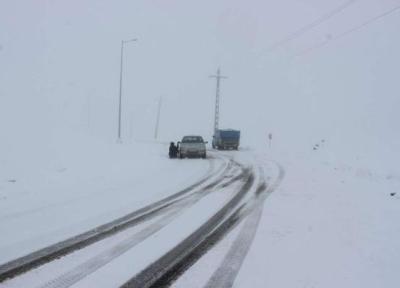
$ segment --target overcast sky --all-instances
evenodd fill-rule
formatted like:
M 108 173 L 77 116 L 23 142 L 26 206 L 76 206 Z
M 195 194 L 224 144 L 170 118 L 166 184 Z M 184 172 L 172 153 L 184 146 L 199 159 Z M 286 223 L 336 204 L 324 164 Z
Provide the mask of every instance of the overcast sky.
M 390 153 L 384 157 L 399 159 L 399 92 L 400 10 L 395 12 L 341 38 L 337 36 L 399 5 L 400 1 L 388 0 L 338 1 L 318 0 L 244 1 L 232 0 L 208 1 L 167 0 L 151 1 L 82 1 L 2 0 L 0 4 L 0 126 L 2 137 L 11 146 L 16 139 L 37 139 L 41 141 L 79 131 L 107 141 L 115 139 L 116 134 L 119 80 L 120 43 L 122 39 L 138 38 L 138 42 L 125 44 L 123 97 L 124 101 L 123 128 L 124 137 L 140 139 L 153 137 L 158 98 L 163 97 L 161 116 L 160 137 L 165 140 L 175 139 L 186 133 L 199 133 L 209 138 L 212 134 L 215 93 L 215 80 L 208 77 L 221 67 L 223 74 L 229 77 L 221 83 L 221 127 L 241 129 L 244 143 L 265 142 L 267 133 L 272 132 L 280 145 L 308 145 L 322 138 L 350 148 L 369 146 L 367 150 L 376 152 L 376 158 L 383 158 L 378 149 L 387 148 Z M 340 9 L 325 21 L 288 41 L 276 46 L 282 40 L 324 16 Z M 306 53 L 302 52 L 327 41 L 328 44 Z

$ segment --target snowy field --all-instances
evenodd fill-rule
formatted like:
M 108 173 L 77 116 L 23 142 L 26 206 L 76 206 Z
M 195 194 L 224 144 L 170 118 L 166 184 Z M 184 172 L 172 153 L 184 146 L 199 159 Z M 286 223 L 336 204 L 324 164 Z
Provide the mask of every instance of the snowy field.
M 204 287 L 213 274 L 223 263 L 241 230 L 250 223 L 255 227 L 255 236 L 239 272 L 235 277 L 234 287 L 395 287 L 400 280 L 396 270 L 399 264 L 400 252 L 396 245 L 400 240 L 400 226 L 397 220 L 400 215 L 399 197 L 400 179 L 396 174 L 380 174 L 368 168 L 327 161 L 325 147 L 294 155 L 266 149 L 253 149 L 246 147 L 242 151 L 221 153 L 232 157 L 244 165 L 261 164 L 269 185 L 276 178 L 275 163 L 279 163 L 284 172 L 283 180 L 265 201 L 258 222 L 244 221 L 188 270 L 173 286 L 180 287 Z M 82 151 L 80 155 L 67 155 L 67 151 L 55 162 L 50 158 L 46 164 L 30 174 L 9 174 L 3 181 L 1 193 L 1 230 L 6 232 L 1 239 L 1 259 L 3 263 L 121 216 L 171 194 L 203 177 L 219 161 L 198 159 L 170 160 L 166 157 L 166 144 L 147 142 L 137 142 L 128 144 L 100 146 Z M 195 227 L 206 221 L 212 211 L 216 211 L 230 193 L 222 191 L 207 197 L 176 219 L 172 214 L 163 220 L 154 219 L 156 226 L 158 221 L 167 221 L 169 228 L 161 231 L 72 287 L 115 287 L 121 285 L 134 271 L 170 249 Z M 122 241 L 137 241 L 134 234 L 144 228 L 140 226 L 129 230 L 127 234 L 98 243 L 81 255 L 72 254 L 57 265 L 39 268 L 34 277 L 27 275 L 5 283 L 3 287 L 19 287 L 32 283 L 40 283 L 42 275 L 56 275 L 68 268 L 73 270 L 79 264 L 90 260 L 91 253 L 97 253 Z M 156 244 L 159 238 L 166 240 L 162 245 Z
M 167 144 L 155 144 L 150 142 L 116 145 L 118 144 L 101 145 L 91 142 L 84 143 L 71 143 L 64 149 L 55 149 L 37 156 L 33 150 L 25 153 L 31 157 L 25 158 L 13 153 L 3 156 L 0 172 L 1 177 L 0 192 L 0 229 L 2 233 L 0 240 L 0 262 L 2 263 L 37 249 L 80 233 L 133 211 L 191 184 L 205 175 L 211 164 L 207 161 L 187 161 L 181 162 L 169 160 L 167 156 Z
M 400 175 L 381 174 L 372 168 L 358 166 L 354 163 L 335 163 L 326 159 L 326 151 L 310 151 L 300 156 L 289 157 L 278 153 L 266 153 L 268 158 L 277 160 L 285 169 L 285 177 L 279 190 L 272 194 L 265 203 L 263 215 L 255 240 L 241 270 L 234 287 L 382 287 L 397 287 L 400 282 L 400 277 L 397 271 L 400 264 L 400 224 L 398 220 L 400 216 Z

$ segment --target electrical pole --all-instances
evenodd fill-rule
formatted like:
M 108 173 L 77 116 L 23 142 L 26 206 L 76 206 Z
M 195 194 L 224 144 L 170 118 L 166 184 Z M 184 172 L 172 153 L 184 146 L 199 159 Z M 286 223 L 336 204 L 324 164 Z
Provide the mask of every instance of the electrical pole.
M 160 97 L 158 103 L 158 108 L 156 121 L 155 132 L 154 138 L 157 139 L 158 137 L 159 124 L 160 116 L 162 101 L 162 97 Z
M 135 41 L 137 41 L 137 39 L 132 39 L 130 40 L 122 40 L 121 43 L 121 50 L 120 69 L 120 74 L 119 93 L 119 104 L 118 123 L 118 143 L 120 143 L 122 142 L 121 135 L 121 128 L 122 108 L 122 90 L 123 70 L 123 60 L 124 44 L 127 43 Z
M 220 100 L 220 80 L 223 79 L 227 79 L 227 77 L 221 75 L 220 68 L 218 68 L 217 73 L 217 75 L 212 75 L 208 77 L 212 78 L 216 78 L 216 96 L 215 109 L 214 128 L 214 135 L 216 131 L 219 127 L 219 122 L 220 114 L 219 116 Z

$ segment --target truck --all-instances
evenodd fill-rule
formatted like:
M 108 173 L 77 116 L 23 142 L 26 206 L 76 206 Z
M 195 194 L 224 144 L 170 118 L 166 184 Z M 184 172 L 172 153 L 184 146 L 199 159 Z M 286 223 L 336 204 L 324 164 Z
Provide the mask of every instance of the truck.
M 238 150 L 238 149 L 240 142 L 240 132 L 239 130 L 229 129 L 217 129 L 214 133 L 212 142 L 212 146 L 215 150 L 215 148 L 220 149 L 233 149 Z

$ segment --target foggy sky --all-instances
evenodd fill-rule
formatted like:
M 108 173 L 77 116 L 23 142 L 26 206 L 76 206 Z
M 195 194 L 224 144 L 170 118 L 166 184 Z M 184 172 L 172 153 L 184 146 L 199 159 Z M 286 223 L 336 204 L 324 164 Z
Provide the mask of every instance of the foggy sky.
M 267 133 L 272 132 L 277 142 L 284 147 L 305 147 L 323 138 L 346 150 L 363 150 L 375 154 L 375 159 L 399 159 L 399 93 L 400 41 L 398 35 L 400 24 L 400 12 L 396 12 L 368 26 L 309 53 L 296 57 L 298 53 L 347 30 L 399 4 L 393 0 L 375 0 L 356 1 L 336 16 L 272 51 L 267 48 L 347 1 L 294 0 L 272 1 L 251 0 L 197 1 L 49 1 L 33 0 L 19 1 L 3 0 L 0 4 L 0 128 L 3 141 L 10 147 L 16 143 L 47 142 L 55 138 L 76 133 L 88 134 L 104 141 L 114 141 L 116 136 L 120 46 L 121 39 L 139 38 L 138 42 L 125 44 L 123 100 L 123 133 L 125 138 L 146 139 L 153 137 L 158 98 L 163 97 L 160 130 L 160 139 L 165 140 L 176 139 L 187 133 L 199 133 L 210 139 L 212 132 L 215 95 L 215 80 L 209 78 L 219 67 L 228 78 L 221 83 L 221 127 L 241 129 L 244 143 L 259 144 L 266 140 Z

